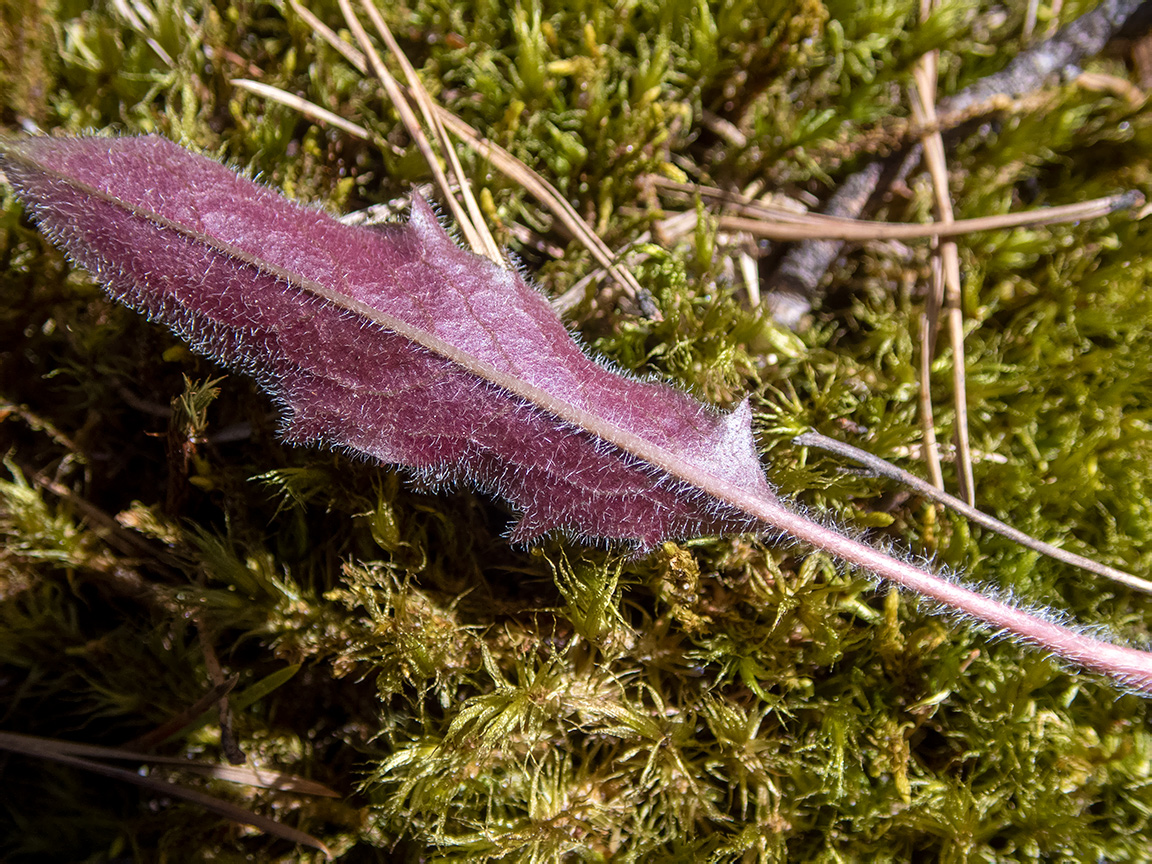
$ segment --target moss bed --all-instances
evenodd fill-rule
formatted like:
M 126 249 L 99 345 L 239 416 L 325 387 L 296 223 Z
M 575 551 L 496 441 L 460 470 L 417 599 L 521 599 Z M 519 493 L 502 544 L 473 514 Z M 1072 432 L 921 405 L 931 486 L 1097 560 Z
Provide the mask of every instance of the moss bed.
M 0 250 L 0 730 L 122 747 L 184 712 L 211 687 L 205 641 L 235 684 L 233 730 L 250 761 L 324 782 L 341 797 L 295 796 L 157 768 L 157 772 L 315 835 L 343 861 L 1148 861 L 1152 825 L 1152 734 L 1146 700 L 953 620 L 806 549 L 739 536 L 671 544 L 643 559 L 558 538 L 525 550 L 503 539 L 512 513 L 469 490 L 421 491 L 387 468 L 277 441 L 274 409 L 244 376 L 224 373 L 158 327 L 119 307 L 40 236 L 3 186 Z M 920 471 L 916 333 L 932 256 L 928 241 L 852 243 L 823 278 L 824 296 L 796 332 L 750 305 L 732 241 L 700 201 L 656 197 L 648 174 L 742 190 L 753 182 L 815 206 L 865 163 L 908 144 L 912 66 L 938 48 L 942 97 L 990 74 L 1093 3 L 1042 4 L 1030 37 L 1023 4 L 950 3 L 921 23 L 917 2 L 643 0 L 546 2 L 413 0 L 382 11 L 435 98 L 551 181 L 614 250 L 638 240 L 671 207 L 698 212 L 695 228 L 674 242 L 643 242 L 631 266 L 663 318 L 644 315 L 597 282 L 568 318 L 590 346 L 626 369 L 667 377 L 721 407 L 751 396 L 767 474 L 783 495 L 1020 597 L 1145 645 L 1152 611 L 1148 598 L 1047 560 L 790 440 L 813 427 Z M 430 175 L 376 81 L 359 73 L 284 2 L 10 0 L 0 7 L 0 119 L 4 133 L 156 132 L 258 176 L 287 194 L 344 213 L 393 200 Z M 969 417 L 978 505 L 1035 536 L 1142 575 L 1152 560 L 1152 302 L 1147 221 L 1121 215 L 1074 224 L 961 237 Z M 1061 79 L 947 133 L 949 180 L 958 219 L 1152 189 L 1152 107 L 1119 85 L 1138 79 L 1125 54 L 1111 50 L 1083 62 L 1103 87 Z M 15 753 L 0 756 L 0 856 L 9 861 L 320 861 L 324 856 L 133 785 Z M 463 149 L 460 154 L 494 231 L 548 295 L 561 295 L 596 266 L 524 190 Z M 241 77 L 294 92 L 372 131 L 374 146 L 233 86 Z M 870 217 L 906 223 L 933 219 L 931 184 L 922 169 L 888 188 Z M 157 752 L 223 762 L 219 720 L 211 714 L 174 735 Z M 939 439 L 953 436 L 949 351 L 943 346 L 932 372 Z M 345 27 L 335 1 L 308 7 L 332 29 Z M 760 273 L 768 275 L 786 246 L 760 243 Z

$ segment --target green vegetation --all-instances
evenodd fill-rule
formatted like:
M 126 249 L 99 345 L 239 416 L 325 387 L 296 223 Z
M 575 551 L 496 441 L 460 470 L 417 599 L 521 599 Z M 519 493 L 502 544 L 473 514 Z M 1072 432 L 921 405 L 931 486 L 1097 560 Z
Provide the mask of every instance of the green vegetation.
M 0 237 L 0 729 L 120 747 L 185 711 L 211 687 L 198 624 L 238 688 L 233 728 L 250 760 L 327 783 L 344 797 L 316 798 L 166 774 L 316 835 L 346 861 L 1147 861 L 1152 807 L 1152 735 L 1147 701 L 954 622 L 805 550 L 741 537 L 672 544 L 640 561 L 558 540 L 524 551 L 501 539 L 510 514 L 466 490 L 427 494 L 380 467 L 278 443 L 271 406 L 242 375 L 222 375 L 163 330 L 112 304 L 3 198 Z M 919 2 L 633 0 L 625 3 L 410 0 L 382 11 L 436 98 L 553 182 L 614 249 L 624 248 L 663 215 L 645 174 L 823 198 L 866 159 L 903 141 L 913 63 L 939 47 L 943 95 L 1001 68 L 1023 46 L 1023 8 L 955 2 L 918 24 Z M 791 335 L 749 307 L 733 258 L 737 249 L 702 208 L 697 228 L 672 245 L 648 244 L 634 271 L 664 316 L 657 322 L 592 287 L 571 318 L 589 343 L 623 367 L 666 375 L 721 405 L 752 395 L 769 476 L 787 495 L 987 582 L 1143 643 L 1152 617 L 1148 599 L 1052 563 L 789 442 L 811 426 L 898 460 L 918 445 L 915 334 L 930 260 L 927 241 L 851 246 L 828 275 L 829 295 L 806 328 Z M 248 170 L 294 197 L 344 212 L 393 199 L 429 174 L 378 87 L 321 40 L 284 2 L 9 0 L 0 7 L 0 116 L 4 131 L 158 133 Z M 1152 561 L 1152 303 L 1148 224 L 1122 218 L 962 238 L 968 385 L 978 504 L 1026 532 L 1145 576 Z M 1044 92 L 949 135 L 949 171 L 957 217 L 984 216 L 1152 186 L 1152 108 L 1114 93 L 1054 82 Z M 21 755 L 1 760 L 0 855 L 10 861 L 322 860 L 322 856 L 133 786 Z M 527 241 L 567 244 L 534 200 L 471 153 L 461 153 L 499 240 L 514 249 L 545 292 L 562 294 L 595 266 L 575 242 L 556 258 Z M 231 86 L 231 77 L 254 78 L 309 99 L 381 136 L 388 146 L 372 146 Z M 878 219 L 931 219 L 931 187 L 921 172 L 883 201 Z M 216 719 L 188 727 L 158 751 L 224 761 Z M 942 442 L 952 435 L 946 350 L 933 382 Z M 1130 78 L 1122 57 L 1106 55 L 1087 64 L 1092 71 Z M 331 28 L 344 26 L 335 1 L 309 5 Z M 736 125 L 742 145 L 710 131 L 710 115 Z M 1093 5 L 1064 2 L 1063 23 Z

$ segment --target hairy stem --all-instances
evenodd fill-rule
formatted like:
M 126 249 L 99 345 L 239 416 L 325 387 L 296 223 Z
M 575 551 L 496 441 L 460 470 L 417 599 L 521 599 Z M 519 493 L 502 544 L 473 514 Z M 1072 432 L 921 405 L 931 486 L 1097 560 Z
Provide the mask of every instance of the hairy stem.
M 879 576 L 888 579 L 972 618 L 1007 632 L 1056 656 L 1105 675 L 1146 694 L 1152 694 L 1152 653 L 1111 644 L 1076 632 L 1062 625 L 1054 623 L 892 557 L 864 543 L 847 537 L 791 511 L 779 503 L 757 506 L 760 517 L 780 530 Z

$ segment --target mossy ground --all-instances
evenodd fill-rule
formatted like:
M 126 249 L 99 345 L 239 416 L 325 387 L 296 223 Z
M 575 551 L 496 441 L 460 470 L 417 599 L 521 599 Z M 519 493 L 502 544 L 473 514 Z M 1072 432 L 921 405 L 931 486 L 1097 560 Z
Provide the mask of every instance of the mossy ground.
M 348 861 L 1142 861 L 1151 857 L 1152 748 L 1147 701 L 953 622 L 804 550 L 741 538 L 703 538 L 636 560 L 558 540 L 527 551 L 506 544 L 507 511 L 469 492 L 420 493 L 386 469 L 278 443 L 271 406 L 243 376 L 222 374 L 162 331 L 114 304 L 41 238 L 9 197 L 0 213 L 0 394 L 7 403 L 0 439 L 7 466 L 0 489 L 0 729 L 120 746 L 186 709 L 210 686 L 194 616 L 242 693 L 275 675 L 278 687 L 236 713 L 235 730 L 250 759 L 327 783 L 346 797 L 333 802 L 180 778 L 317 835 Z M 741 189 L 757 177 L 771 190 L 821 197 L 904 128 L 911 66 L 924 51 L 940 48 L 943 94 L 1000 68 L 1023 47 L 1024 7 L 954 2 L 920 25 L 917 2 L 531 2 L 415 0 L 382 10 L 434 95 L 551 180 L 615 249 L 633 241 L 660 213 L 640 177 L 651 172 Z M 792 336 L 749 307 L 725 242 L 704 213 L 697 231 L 672 249 L 653 246 L 636 271 L 665 317 L 655 323 L 592 293 L 571 319 L 596 349 L 627 368 L 663 374 L 724 405 L 751 393 L 770 478 L 788 495 L 983 580 L 1144 643 L 1152 615 L 1147 599 L 1054 564 L 788 442 L 812 426 L 894 459 L 918 443 L 914 335 L 930 261 L 926 242 L 851 247 L 828 276 L 829 294 L 809 327 Z M 388 200 L 428 177 L 382 95 L 282 3 L 7 1 L 0 9 L 0 94 L 5 132 L 30 121 L 51 132 L 156 132 L 247 169 L 294 197 L 345 211 Z M 968 381 L 979 505 L 1031 533 L 1143 575 L 1152 561 L 1151 364 L 1148 223 L 1118 218 L 963 238 Z M 952 192 L 959 217 L 981 216 L 1135 189 L 1151 193 L 1152 109 L 1106 92 L 1055 82 L 1039 96 L 949 137 Z M 0 853 L 7 860 L 306 860 L 312 855 L 189 806 L 51 763 L 4 755 Z M 468 153 L 462 156 L 498 232 L 547 292 L 562 293 L 593 266 L 523 191 Z M 380 134 L 391 146 L 374 148 L 232 87 L 231 77 L 255 78 L 306 97 Z M 885 200 L 878 217 L 917 222 L 931 217 L 931 188 L 919 175 Z M 170 742 L 163 751 L 222 760 L 214 721 Z M 950 439 L 949 371 L 936 368 L 941 440 Z M 709 131 L 706 113 L 731 121 L 747 139 L 740 147 Z M 529 226 L 565 255 L 541 253 L 510 227 Z M 1103 56 L 1090 69 L 1131 78 L 1122 58 Z M 163 561 L 122 542 L 141 533 L 165 551 Z M 333 28 L 342 23 L 334 1 L 309 6 Z M 121 534 L 101 526 L 80 501 L 118 518 Z M 1064 2 L 1059 19 L 1069 22 L 1093 4 Z M 72 491 L 70 500 L 45 491 L 37 476 Z M 124 10 L 153 18 L 135 30 Z

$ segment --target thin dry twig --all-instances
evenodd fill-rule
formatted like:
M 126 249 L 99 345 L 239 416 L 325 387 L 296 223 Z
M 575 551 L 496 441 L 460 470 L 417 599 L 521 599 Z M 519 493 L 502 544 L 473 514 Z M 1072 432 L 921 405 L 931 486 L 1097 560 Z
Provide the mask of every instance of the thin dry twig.
M 958 237 L 980 232 L 1068 223 L 1103 217 L 1142 206 L 1145 198 L 1138 192 L 1132 191 L 1071 204 L 1040 208 L 1021 212 L 960 220 L 922 223 L 894 223 L 830 216 L 824 213 L 799 212 L 785 207 L 758 202 L 736 193 L 712 187 L 681 183 L 654 176 L 648 178 L 654 185 L 675 192 L 701 195 L 735 211 L 738 215 L 720 214 L 718 218 L 721 229 L 748 233 L 771 240 L 786 241 L 815 239 L 865 241 L 899 240 Z M 674 213 L 668 218 L 677 218 L 681 213 Z
M 218 706 L 221 748 L 230 762 L 234 765 L 244 764 L 246 757 L 239 745 L 233 729 L 233 719 L 228 694 L 227 680 L 217 657 L 207 622 L 206 614 L 202 609 L 193 614 L 207 671 L 216 691 L 220 693 L 217 702 Z
M 843 240 L 806 240 L 788 250 L 773 276 L 768 281 L 768 292 L 765 299 L 775 319 L 784 326 L 796 327 L 811 310 L 813 297 L 821 280 L 844 246 Z M 826 216 L 853 218 L 859 216 L 878 185 L 884 164 L 876 160 L 847 178 L 834 193 L 825 206 L 823 211 Z
M 44 432 L 54 443 L 68 451 L 70 456 L 82 462 L 87 462 L 87 457 L 74 440 L 59 429 L 54 423 L 34 412 L 25 405 L 19 404 L 0 398 L 0 422 L 12 418 L 17 418 L 23 421 L 28 428 L 35 432 Z
M 207 693 L 190 706 L 159 726 L 125 744 L 126 750 L 137 751 L 149 750 L 163 743 L 181 731 L 234 689 L 239 680 L 239 676 L 234 676 L 226 681 L 212 686 Z
M 1021 545 L 1059 561 L 1105 577 L 1143 592 L 1152 593 L 1152 582 L 1118 569 L 1100 563 L 1036 539 L 983 512 L 912 474 L 873 454 L 811 430 L 792 439 L 795 444 L 827 451 L 864 465 L 871 473 L 891 479 L 911 488 L 928 499 L 954 510 L 968 519 Z
M 66 502 L 84 519 L 93 532 L 105 543 L 122 554 L 143 559 L 151 570 L 173 580 L 178 577 L 178 562 L 164 550 L 156 547 L 149 541 L 122 526 L 111 516 L 63 484 L 42 475 L 35 475 L 34 480 L 37 485 Z M 171 610 L 175 608 L 171 600 L 160 593 L 158 588 L 130 571 L 124 570 L 116 572 L 118 588 L 127 594 L 161 608 Z

